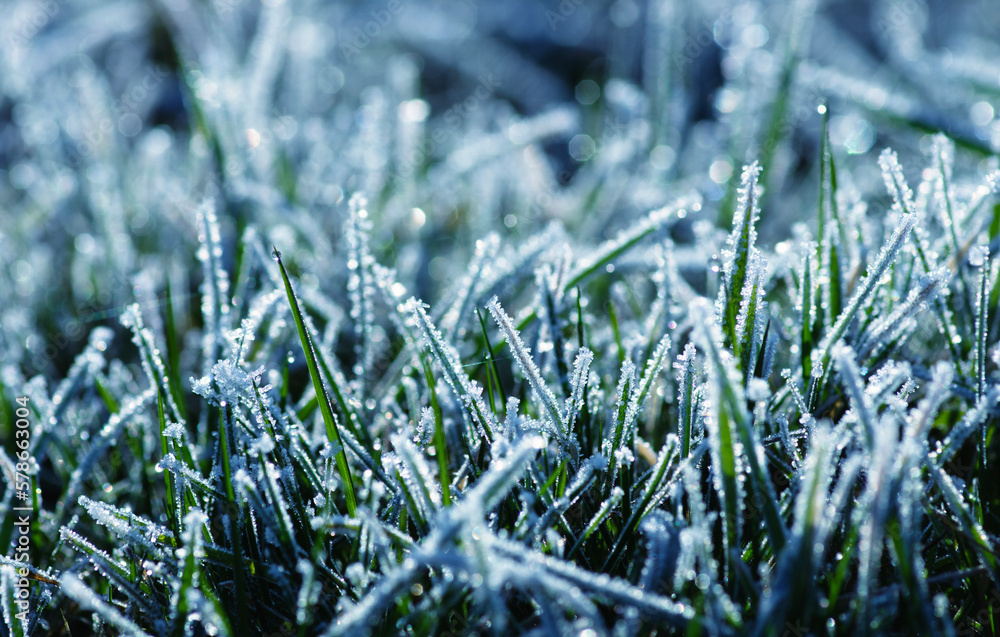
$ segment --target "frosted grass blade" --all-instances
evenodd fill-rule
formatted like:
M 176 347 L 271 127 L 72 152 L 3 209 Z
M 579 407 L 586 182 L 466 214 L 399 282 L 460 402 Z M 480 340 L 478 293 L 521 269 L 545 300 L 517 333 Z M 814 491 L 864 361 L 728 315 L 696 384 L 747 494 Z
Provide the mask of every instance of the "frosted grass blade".
M 906 181 L 895 152 L 888 148 L 879 156 L 879 162 L 887 189 L 893 197 L 893 210 L 899 215 L 911 215 L 919 219 L 920 212 L 914 201 L 913 194 Z M 949 308 L 942 300 L 938 299 L 935 304 L 939 320 L 947 336 L 946 340 L 956 364 L 959 358 L 959 351 L 957 347 L 959 336 Z M 912 234 L 918 258 L 924 273 L 931 274 L 934 265 L 925 245 L 922 229 L 918 224 Z
M 756 250 L 751 250 L 746 279 L 741 296 L 742 302 L 736 324 L 735 333 L 740 345 L 733 349 L 740 352 L 740 366 L 743 373 L 743 383 L 747 387 L 754 374 L 761 348 L 763 344 L 764 314 L 766 310 L 766 304 L 763 300 L 766 271 L 766 264 L 763 258 Z
M 846 346 L 841 346 L 835 348 L 832 355 L 842 381 L 851 400 L 851 407 L 856 413 L 863 428 L 862 432 L 866 447 L 870 452 L 874 452 L 877 435 L 877 426 L 875 410 L 867 393 L 865 382 L 860 373 L 853 350 Z
M 133 622 L 124 616 L 115 608 L 101 599 L 93 590 L 88 587 L 74 574 L 66 574 L 60 580 L 60 585 L 63 593 L 73 599 L 82 607 L 97 613 L 106 621 L 124 634 L 136 637 L 149 637 L 149 635 Z
M 198 257 L 202 264 L 204 273 L 204 281 L 202 285 L 202 310 L 205 326 L 203 337 L 203 373 L 209 375 L 219 357 L 225 342 L 224 330 L 228 328 L 229 298 L 229 278 L 221 264 L 222 252 L 220 232 L 214 204 L 211 199 L 205 199 L 197 210 L 200 246 L 198 252 Z
M 359 392 L 363 398 L 366 382 L 365 376 L 372 367 L 375 354 L 371 341 L 374 322 L 373 299 L 376 297 L 372 280 L 374 276 L 372 270 L 375 260 L 370 251 L 369 238 L 372 228 L 367 209 L 367 202 L 363 196 L 355 193 L 349 203 L 350 212 L 345 229 L 345 235 L 348 247 L 348 267 L 350 274 L 348 281 L 348 290 L 351 302 L 351 317 L 354 323 L 355 355 L 354 378 L 358 380 Z
M 979 285 L 977 291 L 976 301 L 974 306 L 975 312 L 974 330 L 975 336 L 975 356 L 974 365 L 976 384 L 976 399 L 980 399 L 986 394 L 986 358 L 987 340 L 989 329 L 988 312 L 990 263 L 988 246 L 980 246 L 974 254 L 970 253 L 970 263 L 980 269 Z
M 759 164 L 753 163 L 744 168 L 739 191 L 739 197 L 733 222 L 733 229 L 728 239 L 722 257 L 724 265 L 723 282 L 716 304 L 726 341 L 733 349 L 735 356 L 740 357 L 740 342 L 737 332 L 738 315 L 743 304 L 743 295 L 756 239 L 756 224 L 760 211 L 759 207 L 760 189 L 758 181 L 761 170 Z
M 813 379 L 828 374 L 833 347 L 844 338 L 851 323 L 859 317 L 871 299 L 880 282 L 899 252 L 916 223 L 916 217 L 911 214 L 902 214 L 890 238 L 882 248 L 844 310 L 824 337 L 819 348 L 813 355 Z
M 424 305 L 415 299 L 411 299 L 407 305 L 407 310 L 412 314 L 426 345 L 442 370 L 449 385 L 480 435 L 490 443 L 497 427 L 495 415 L 490 412 L 482 397 L 482 389 L 471 381 L 462 368 L 458 354 L 435 327 L 428 316 Z
M 746 406 L 746 399 L 741 385 L 738 380 L 736 367 L 730 356 L 722 347 L 718 324 L 712 320 L 707 300 L 703 299 L 692 307 L 699 346 L 706 352 L 710 371 L 710 391 L 717 391 L 721 394 L 719 402 L 719 414 L 727 414 L 725 422 L 719 421 L 719 431 L 723 432 L 729 427 L 728 418 L 732 418 L 735 433 L 743 447 L 743 453 L 748 465 L 751 478 L 750 482 L 762 504 L 766 527 L 770 541 L 776 552 L 781 550 L 785 543 L 786 533 L 774 490 L 763 459 L 763 452 L 756 438 Z M 717 453 L 727 455 L 734 452 L 730 449 L 717 449 Z M 730 463 L 731 470 L 735 469 L 735 465 Z
M 682 353 L 674 364 L 674 368 L 678 371 L 677 375 L 678 391 L 678 433 L 680 440 L 680 452 L 682 460 L 690 455 L 692 435 L 695 422 L 695 367 L 696 351 L 693 343 L 688 343 Z
M 544 415 L 559 433 L 564 443 L 568 441 L 570 433 L 567 429 L 566 423 L 560 409 L 555 395 L 542 378 L 541 373 L 531 356 L 512 321 L 500 305 L 498 299 L 495 297 L 486 305 L 495 321 L 505 336 L 509 346 L 526 378 L 542 404 Z
M 565 404 L 563 417 L 566 423 L 567 430 L 572 434 L 576 432 L 577 421 L 583 407 L 589 374 L 590 367 L 594 359 L 594 353 L 585 347 L 581 347 L 576 356 L 570 381 L 570 392 Z

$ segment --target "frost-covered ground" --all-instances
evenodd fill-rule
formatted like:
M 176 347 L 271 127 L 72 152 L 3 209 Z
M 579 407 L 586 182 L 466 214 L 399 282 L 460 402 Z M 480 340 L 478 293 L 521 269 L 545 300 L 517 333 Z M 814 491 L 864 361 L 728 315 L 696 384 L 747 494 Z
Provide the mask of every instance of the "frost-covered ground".
M 996 344 L 1000 321 L 1000 8 L 990 1 L 848 0 L 776 2 L 383 0 L 335 3 L 312 0 L 6 0 L 0 27 L 0 511 L 2 635 L 299 635 L 996 634 L 1000 611 L 1000 377 Z

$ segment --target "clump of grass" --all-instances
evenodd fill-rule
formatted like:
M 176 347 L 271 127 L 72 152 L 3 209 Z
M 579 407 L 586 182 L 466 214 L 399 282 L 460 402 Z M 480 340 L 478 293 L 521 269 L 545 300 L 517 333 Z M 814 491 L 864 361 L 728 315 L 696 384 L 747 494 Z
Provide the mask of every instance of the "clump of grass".
M 373 258 L 357 265 L 374 283 L 365 302 L 378 309 L 355 313 L 346 326 L 316 324 L 317 289 L 302 295 L 277 250 L 266 262 L 258 245 L 240 247 L 264 280 L 245 300 L 239 329 L 217 307 L 235 307 L 221 269 L 207 268 L 203 307 L 219 326 L 204 333 L 223 356 L 200 381 L 183 417 L 155 334 L 141 318 L 157 312 L 132 307 L 123 317 L 143 360 L 144 377 L 106 376 L 101 347 L 89 347 L 51 400 L 39 384 L 32 389 L 42 437 L 69 467 L 72 519 L 57 511 L 39 518 L 39 527 L 59 534 L 50 558 L 58 565 L 26 624 L 7 615 L 11 633 L 31 632 L 49 607 L 91 611 L 94 629 L 134 634 L 390 634 L 433 634 L 452 629 L 500 633 L 606 631 L 774 632 L 780 625 L 825 632 L 930 630 L 943 633 L 993 602 L 976 594 L 996 584 L 995 503 L 986 487 L 996 452 L 993 434 L 998 394 L 983 363 L 990 297 L 980 282 L 974 322 L 952 320 L 960 275 L 989 280 L 985 252 L 966 258 L 947 235 L 932 246 L 920 228 L 928 212 L 915 207 L 893 154 L 885 152 L 882 166 L 895 201 L 881 245 L 866 246 L 843 270 L 865 272 L 849 281 L 831 275 L 840 236 L 861 236 L 837 217 L 819 242 L 803 241 L 795 248 L 803 266 L 782 279 L 768 276 L 769 253 L 754 242 L 756 169 L 748 169 L 714 309 L 704 296 L 679 311 L 663 282 L 681 278 L 676 270 L 652 286 L 642 268 L 623 276 L 594 272 L 591 263 L 610 263 L 669 239 L 627 236 L 595 256 L 573 251 L 566 260 L 576 296 L 552 293 L 548 276 L 536 278 L 546 305 L 514 320 L 520 294 L 484 303 L 496 325 L 470 320 L 482 299 L 473 293 L 447 336 L 434 324 L 435 309 L 405 297 Z M 327 345 L 331 328 L 369 340 L 380 330 L 390 355 L 351 383 Z M 103 503 L 80 489 L 115 474 L 115 479 L 144 483 L 146 503 Z M 659 298 L 676 321 L 649 320 L 625 306 L 603 315 L 587 308 L 618 307 L 611 281 L 628 287 L 639 309 Z M 58 424 L 83 408 L 108 421 L 92 441 L 68 438 Z M 838 316 L 820 303 L 835 286 L 848 298 Z M 132 458 L 114 473 L 95 461 L 105 453 Z M 953 360 L 940 339 L 954 330 L 964 358 Z M 5 592 L 10 607 L 14 563 L 5 560 Z M 838 197 L 830 171 L 819 192 Z M 222 259 L 209 230 L 203 251 Z M 307 369 L 309 383 L 294 382 L 296 362 Z M 538 255 L 534 268 L 549 271 L 549 257 Z M 103 396 L 103 407 L 87 406 L 90 395 Z M 620 348 L 623 360 L 596 353 Z M 686 217 L 684 208 L 660 224 Z M 790 344 L 818 342 L 812 351 Z

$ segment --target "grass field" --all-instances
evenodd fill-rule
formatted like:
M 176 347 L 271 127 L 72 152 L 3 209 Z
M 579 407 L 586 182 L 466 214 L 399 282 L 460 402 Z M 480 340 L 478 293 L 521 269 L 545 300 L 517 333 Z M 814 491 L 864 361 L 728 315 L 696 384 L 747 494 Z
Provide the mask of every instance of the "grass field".
M 1000 76 L 1000 9 L 984 1 L 954 5 L 914 0 L 753 2 L 595 1 L 419 2 L 18 0 L 0 28 L 0 541 L 2 635 L 429 635 L 996 635 L 1000 630 L 1000 347 Z

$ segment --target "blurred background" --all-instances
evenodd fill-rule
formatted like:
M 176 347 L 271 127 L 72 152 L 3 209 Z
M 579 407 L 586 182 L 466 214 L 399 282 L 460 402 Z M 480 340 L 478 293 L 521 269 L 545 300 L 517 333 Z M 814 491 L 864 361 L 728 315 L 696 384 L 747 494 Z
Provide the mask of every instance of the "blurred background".
M 163 309 L 168 289 L 179 333 L 198 343 L 199 227 L 195 210 L 207 197 L 216 203 L 222 229 L 222 266 L 233 273 L 248 246 L 277 246 L 308 289 L 346 290 L 344 222 L 353 193 L 367 196 L 375 259 L 396 268 L 401 286 L 432 304 L 444 295 L 485 237 L 496 236 L 500 258 L 531 248 L 532 236 L 587 246 L 611 236 L 651 211 L 692 192 L 702 195 L 703 208 L 673 231 L 679 246 L 713 246 L 728 227 L 740 171 L 750 160 L 762 162 L 765 191 L 760 236 L 766 246 L 808 236 L 816 208 L 821 113 L 825 107 L 845 205 L 875 219 L 885 209 L 861 203 L 887 200 L 875 159 L 883 147 L 894 146 L 914 184 L 929 161 L 930 133 L 943 130 L 959 144 L 958 167 L 973 180 L 996 167 L 1000 135 L 1000 7 L 992 0 L 804 0 L 800 2 L 633 0 L 567 0 L 319 2 L 312 0 L 4 0 L 0 28 L 0 376 L 9 387 L 36 373 L 58 378 L 98 324 L 121 330 L 117 317 L 128 302 Z M 250 292 L 234 290 L 236 307 Z M 324 308 L 331 322 L 343 310 Z

